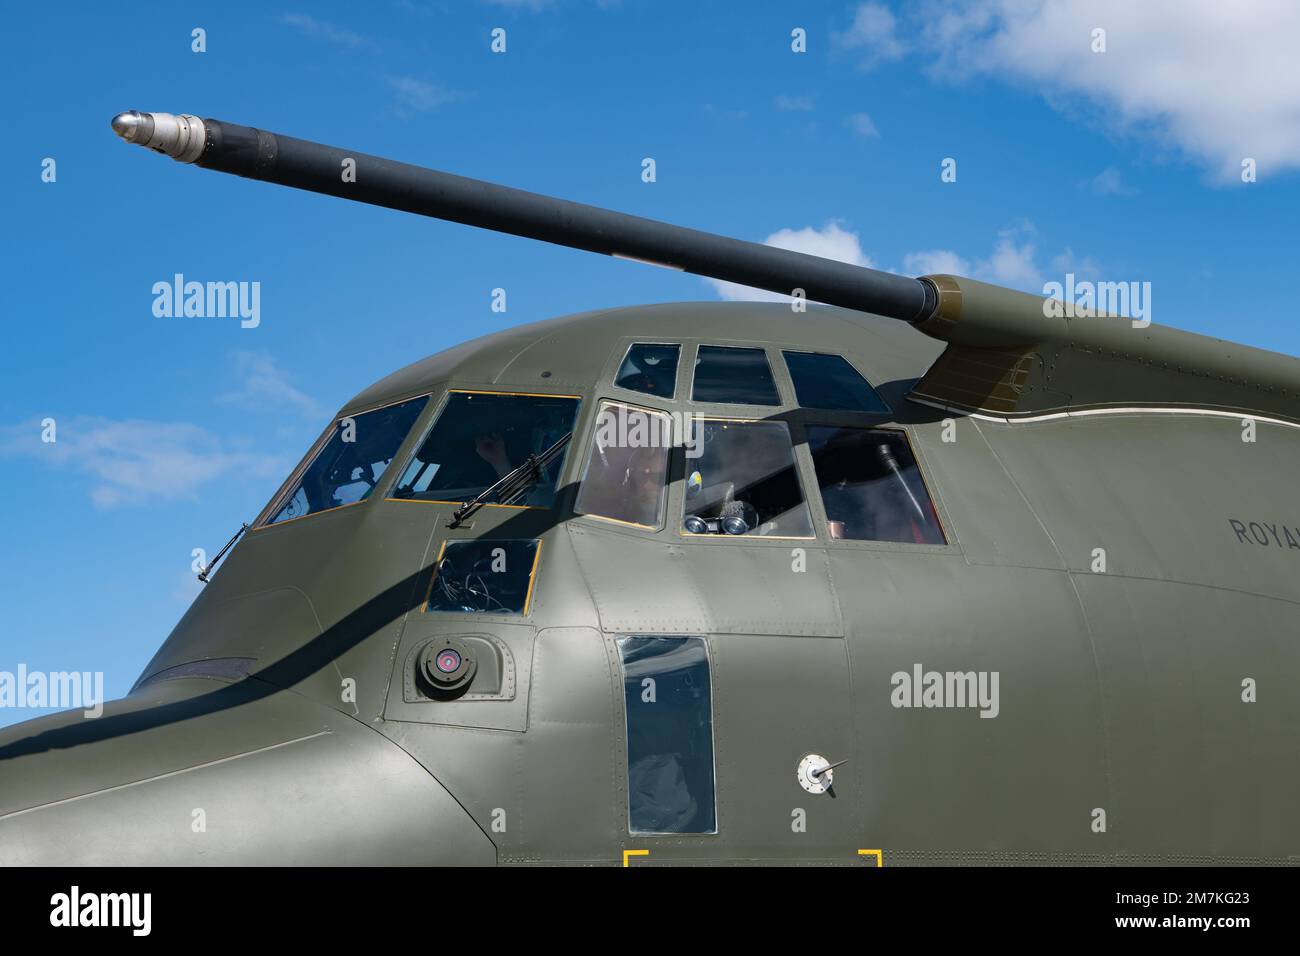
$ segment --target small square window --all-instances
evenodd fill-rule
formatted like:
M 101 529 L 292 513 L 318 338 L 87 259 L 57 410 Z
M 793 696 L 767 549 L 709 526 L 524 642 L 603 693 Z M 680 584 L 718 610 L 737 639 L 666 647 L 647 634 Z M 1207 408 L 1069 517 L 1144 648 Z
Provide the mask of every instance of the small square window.
M 692 398 L 696 402 L 757 405 L 780 405 L 780 399 L 765 352 L 762 348 L 726 347 L 701 345 L 696 362 Z
M 670 399 L 674 397 L 680 349 L 680 345 L 672 344 L 634 343 L 630 348 L 615 377 L 614 383 L 615 387 Z

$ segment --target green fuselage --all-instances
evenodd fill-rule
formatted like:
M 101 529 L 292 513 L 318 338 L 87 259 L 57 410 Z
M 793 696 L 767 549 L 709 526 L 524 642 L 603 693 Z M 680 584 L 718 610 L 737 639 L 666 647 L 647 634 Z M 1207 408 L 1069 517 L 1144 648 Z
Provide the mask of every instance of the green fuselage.
M 830 307 L 715 303 L 652 306 L 591 313 L 499 332 L 402 369 L 351 400 L 340 418 L 428 395 L 392 464 L 363 501 L 253 528 L 234 549 L 143 673 L 135 691 L 94 719 L 59 714 L 0 731 L 0 863 L 623 863 L 625 850 L 649 850 L 634 863 L 815 862 L 895 864 L 1285 862 L 1300 855 L 1300 700 L 1291 692 L 1300 664 L 1294 617 L 1300 594 L 1300 507 L 1293 498 L 1300 448 L 1294 425 L 1261 421 L 1248 442 L 1239 416 L 1137 408 L 1012 422 L 946 411 L 905 397 L 944 347 L 901 323 Z M 683 531 L 691 467 L 680 451 L 672 456 L 661 528 L 575 513 L 602 400 L 688 416 L 785 422 L 813 528 L 809 536 L 692 534 Z M 577 396 L 580 406 L 550 507 L 483 506 L 453 529 L 453 503 L 393 497 L 395 484 L 452 391 Z M 700 637 L 706 650 L 715 832 L 638 833 L 629 828 L 628 706 L 621 638 Z M 901 431 L 914 454 L 946 543 L 852 539 L 834 534 L 806 438 L 820 424 Z M 540 541 L 522 612 L 425 610 L 440 556 L 457 541 Z M 766 348 L 782 404 L 768 407 L 690 402 L 693 359 L 701 344 Z M 876 387 L 889 412 L 819 411 L 798 406 L 781 349 L 842 355 Z M 615 388 L 614 375 L 632 343 L 680 343 L 682 364 L 672 398 Z M 480 658 L 470 693 L 438 697 L 420 689 L 420 649 L 451 637 Z M 833 794 L 807 792 L 796 777 L 801 759 L 815 753 L 835 763 Z

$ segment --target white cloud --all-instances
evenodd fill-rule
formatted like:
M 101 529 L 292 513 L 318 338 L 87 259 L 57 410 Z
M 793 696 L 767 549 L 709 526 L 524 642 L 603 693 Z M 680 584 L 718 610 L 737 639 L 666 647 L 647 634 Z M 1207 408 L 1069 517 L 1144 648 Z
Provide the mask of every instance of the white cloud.
M 410 76 L 390 77 L 388 81 L 394 91 L 400 106 L 418 112 L 428 112 L 448 103 L 462 99 L 465 94 Z
M 868 70 L 883 63 L 900 59 L 906 51 L 906 46 L 899 36 L 897 21 L 892 11 L 881 2 L 859 3 L 854 10 L 853 20 L 846 30 L 833 36 L 833 42 L 842 49 L 857 52 L 859 68 Z
M 354 32 L 304 14 L 284 14 L 279 18 L 280 22 L 292 27 L 304 35 L 312 38 L 324 40 L 335 45 L 357 49 L 363 48 L 376 49 L 377 45 L 370 39 Z
M 1127 196 L 1135 194 L 1136 190 L 1129 186 L 1123 179 L 1119 171 L 1113 167 L 1107 167 L 1085 184 L 1097 195 L 1108 196 Z
M 838 222 L 830 221 L 820 230 L 809 227 L 798 229 L 784 229 L 770 235 L 764 242 L 775 247 L 869 267 L 871 263 L 862 251 L 858 234 L 842 228 Z
M 912 5 L 914 29 L 929 38 L 926 46 L 939 52 L 932 68 L 935 76 L 958 80 L 978 73 L 1000 77 L 1041 91 L 1054 107 L 1112 132 L 1148 136 L 1177 149 L 1207 167 L 1222 182 L 1240 181 L 1242 158 L 1256 159 L 1260 176 L 1300 167 L 1300 69 L 1296 69 L 1296 45 L 1300 32 L 1300 4 L 1292 0 L 1253 0 L 1249 4 L 1210 0 L 963 0 L 957 4 L 928 1 Z M 1093 52 L 1093 29 L 1106 30 L 1106 52 Z
M 1096 281 L 1102 278 L 1102 270 L 1099 264 L 1089 256 L 1078 257 L 1070 247 L 1066 247 L 1062 252 L 1053 258 L 1050 268 L 1051 274 L 1063 280 L 1066 273 L 1072 273 L 1078 278 Z
M 977 263 L 975 267 L 976 278 L 985 278 L 997 284 L 1028 290 L 1041 289 L 1043 278 L 1035 263 L 1035 245 L 1031 240 L 1018 238 L 1015 234 L 1004 233 L 999 235 L 992 253 L 988 258 Z
M 784 229 L 769 235 L 763 244 L 775 247 L 868 267 L 872 264 L 862 251 L 858 234 L 844 229 L 836 221 L 830 221 L 821 230 L 810 227 L 795 229 Z M 708 278 L 709 282 L 721 298 L 736 301 L 789 301 L 789 296 L 768 292 L 729 282 Z
M 973 270 L 969 261 L 953 251 L 937 249 L 908 253 L 904 258 L 903 273 L 915 276 L 938 274 L 947 274 L 963 276 L 971 275 Z
M 235 374 L 240 387 L 217 397 L 219 401 L 261 411 L 272 409 L 288 409 L 310 417 L 318 417 L 324 414 L 322 407 L 313 399 L 292 385 L 287 375 L 269 354 L 262 352 L 237 352 L 234 356 Z
M 39 423 L 33 422 L 0 428 L 0 455 L 25 457 L 84 473 L 91 479 L 90 498 L 96 506 L 104 509 L 150 501 L 194 500 L 203 486 L 233 474 L 258 478 L 276 478 L 287 470 L 286 464 L 275 456 L 241 450 L 193 423 L 56 416 L 57 442 L 43 443 Z
M 1043 275 L 1036 263 L 1035 230 L 1031 223 L 1024 222 L 1016 226 L 999 231 L 992 252 L 986 257 L 972 260 L 951 250 L 939 249 L 912 252 L 904 255 L 902 272 L 909 275 L 951 274 L 973 278 L 1027 291 L 1040 292 L 1043 284 Z
M 1102 270 L 1096 261 L 1087 256 L 1080 257 L 1068 246 L 1052 258 L 1046 272 L 1039 266 L 1037 229 L 1030 221 L 1023 220 L 997 232 L 988 255 L 974 257 L 949 249 L 915 250 L 904 255 L 902 269 L 886 269 L 906 275 L 949 274 L 968 277 L 1041 295 L 1046 279 L 1071 272 L 1080 278 L 1100 278 Z M 863 250 L 857 233 L 846 230 L 835 220 L 820 228 L 784 229 L 769 235 L 763 244 L 871 268 L 879 268 Z M 714 279 L 706 279 L 721 298 L 736 301 L 787 302 L 790 297 Z
M 872 118 L 866 113 L 860 112 L 852 114 L 846 118 L 846 124 L 858 135 L 864 138 L 879 138 L 879 133 Z
M 812 111 L 814 108 L 814 102 L 812 96 L 797 96 L 781 95 L 776 97 L 775 102 L 775 106 L 778 110 L 787 111 Z

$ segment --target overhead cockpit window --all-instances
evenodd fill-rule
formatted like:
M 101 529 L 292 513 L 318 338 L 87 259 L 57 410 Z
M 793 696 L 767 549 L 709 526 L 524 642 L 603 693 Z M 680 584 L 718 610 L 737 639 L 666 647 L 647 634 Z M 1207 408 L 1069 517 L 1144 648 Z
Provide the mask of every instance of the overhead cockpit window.
M 478 540 L 445 541 L 425 605 L 425 611 L 497 613 L 528 613 L 540 543 L 536 540 Z
M 698 350 L 693 387 L 692 400 L 698 402 L 761 405 L 779 405 L 780 400 L 765 351 L 759 348 L 722 347 L 701 345 Z
M 635 636 L 617 639 L 622 665 L 627 736 L 629 832 L 643 834 L 716 833 L 716 824 L 711 695 L 709 662 L 703 638 L 694 637 Z
M 683 528 L 687 533 L 787 537 L 813 537 L 812 523 L 795 464 L 789 432 L 785 422 L 713 420 L 697 421 L 692 443 L 699 457 L 687 457 Z
M 393 498 L 460 503 L 471 499 L 523 464 L 533 455 L 539 455 L 571 433 L 579 404 L 577 397 L 527 394 L 451 391 L 433 426 L 391 493 Z M 496 504 L 550 507 L 568 447 L 545 465 L 536 481 L 525 485 L 518 495 Z
M 607 402 L 602 404 L 597 420 L 592 446 L 576 505 L 578 513 L 657 530 L 662 524 L 668 460 L 672 441 L 671 420 L 667 414 L 645 410 L 617 403 Z
M 890 410 L 873 388 L 848 361 L 838 355 L 791 351 L 783 351 L 799 406 L 817 409 L 857 411 L 872 413 L 886 413 Z
M 634 343 L 630 348 L 616 375 L 614 383 L 617 387 L 670 399 L 674 396 L 680 348 L 677 344 Z
M 943 545 L 947 541 L 905 435 L 899 431 L 823 426 L 808 426 L 808 440 L 832 538 Z
M 429 396 L 423 396 L 405 402 L 338 419 L 329 438 L 303 473 L 299 481 L 265 523 L 272 524 L 358 502 L 370 494 L 426 404 Z

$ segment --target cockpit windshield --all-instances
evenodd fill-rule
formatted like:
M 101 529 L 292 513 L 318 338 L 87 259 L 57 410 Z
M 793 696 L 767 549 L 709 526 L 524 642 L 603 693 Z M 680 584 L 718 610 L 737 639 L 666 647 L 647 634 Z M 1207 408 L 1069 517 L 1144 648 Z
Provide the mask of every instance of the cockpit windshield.
M 370 494 L 427 402 L 427 395 L 415 399 L 359 414 L 340 418 L 335 424 L 329 437 L 288 494 L 280 500 L 265 524 L 273 524 L 358 502 Z
M 579 404 L 577 397 L 481 392 L 451 391 L 431 430 L 402 475 L 392 493 L 394 498 L 461 503 L 474 497 L 525 462 L 529 455 L 539 455 L 573 430 Z M 559 454 L 544 467 L 539 479 L 516 504 L 547 507 L 553 502 L 556 484 L 566 455 Z

